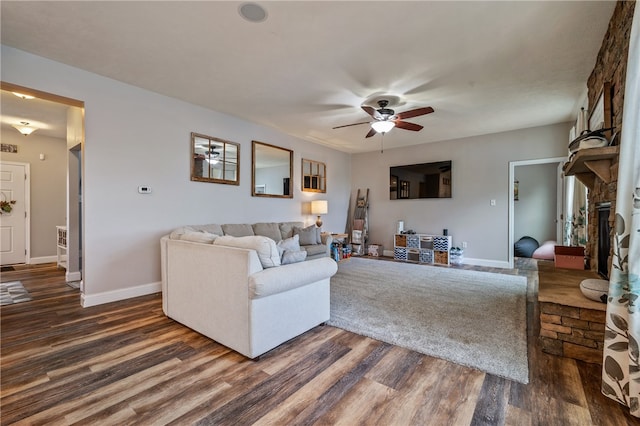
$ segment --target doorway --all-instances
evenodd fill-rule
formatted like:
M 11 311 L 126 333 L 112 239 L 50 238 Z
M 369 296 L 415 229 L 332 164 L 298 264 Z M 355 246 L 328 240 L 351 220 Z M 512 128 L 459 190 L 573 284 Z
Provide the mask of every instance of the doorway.
M 519 182 L 517 178 L 518 174 L 527 177 L 536 173 L 551 173 L 555 178 L 548 179 L 544 186 L 536 187 L 542 179 L 536 179 L 536 183 L 527 182 L 529 190 L 525 191 L 528 197 L 545 197 L 544 193 L 547 193 L 546 201 L 547 207 L 542 207 L 533 199 L 525 200 L 532 206 L 524 210 L 532 218 L 541 218 L 540 224 L 531 224 L 545 239 L 551 237 L 553 233 L 555 241 L 560 243 L 562 238 L 563 196 L 563 184 L 562 166 L 566 160 L 566 156 L 550 158 L 533 160 L 515 161 L 509 163 L 509 217 L 508 221 L 509 249 L 508 259 L 510 268 L 514 268 L 514 241 L 524 235 L 516 235 L 516 214 L 517 210 L 524 211 L 520 207 L 516 208 L 516 203 L 524 203 L 522 190 L 525 182 Z M 523 229 L 527 229 L 526 224 L 522 225 L 519 223 L 518 229 L 519 233 L 524 233 Z M 522 216 L 518 218 L 525 223 L 527 219 Z M 549 194 L 556 200 L 549 200 L 548 195 Z M 551 207 L 547 204 L 554 204 L 555 208 Z
M 65 170 L 60 181 L 60 193 L 53 199 L 61 200 L 59 217 L 53 220 L 60 223 L 45 223 L 34 227 L 33 212 L 27 211 L 27 217 L 31 219 L 31 224 L 27 226 L 27 248 L 29 244 L 29 233 L 35 242 L 49 241 L 56 242 L 56 225 L 65 225 L 67 229 L 67 243 L 66 282 L 81 280 L 82 221 L 83 211 L 81 207 L 82 152 L 84 145 L 84 103 L 77 100 L 1 81 L 3 104 L 3 114 L 11 115 L 16 121 L 19 117 L 30 118 L 32 127 L 36 127 L 35 134 L 43 139 L 42 146 L 50 141 L 56 141 L 64 145 L 55 151 L 63 157 L 58 158 L 47 152 L 45 147 L 28 160 L 32 165 L 32 171 L 35 175 L 33 165 L 42 166 L 49 163 L 63 164 Z M 57 258 L 55 251 L 49 254 L 49 248 L 45 247 L 47 255 L 34 258 L 27 254 L 21 263 L 41 263 L 53 261 Z M 32 203 L 36 202 L 34 188 L 38 189 L 47 180 L 32 181 L 31 199 Z M 28 154 L 26 147 L 23 154 Z

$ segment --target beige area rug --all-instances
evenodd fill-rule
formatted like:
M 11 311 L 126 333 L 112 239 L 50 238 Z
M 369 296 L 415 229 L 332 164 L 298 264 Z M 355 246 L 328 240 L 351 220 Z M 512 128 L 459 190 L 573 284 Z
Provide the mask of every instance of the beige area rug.
M 484 371 L 488 373 L 522 383 L 528 383 L 526 311 L 527 281 L 526 277 L 405 263 L 384 261 L 353 257 L 349 261 L 340 263 L 338 272 L 331 280 L 331 318 L 328 324 L 349 331 Z

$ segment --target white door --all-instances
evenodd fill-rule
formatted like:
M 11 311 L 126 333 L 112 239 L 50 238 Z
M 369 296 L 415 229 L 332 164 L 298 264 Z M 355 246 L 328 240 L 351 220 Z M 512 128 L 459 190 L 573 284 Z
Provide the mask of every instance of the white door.
M 8 202 L 16 201 L 11 206 L 11 212 L 7 213 L 3 211 L 0 217 L 0 264 L 5 265 L 22 263 L 26 263 L 27 255 L 26 251 L 27 247 L 26 243 L 27 229 L 26 204 L 28 203 L 27 190 L 27 181 L 28 165 L 19 163 L 0 162 L 0 200 Z

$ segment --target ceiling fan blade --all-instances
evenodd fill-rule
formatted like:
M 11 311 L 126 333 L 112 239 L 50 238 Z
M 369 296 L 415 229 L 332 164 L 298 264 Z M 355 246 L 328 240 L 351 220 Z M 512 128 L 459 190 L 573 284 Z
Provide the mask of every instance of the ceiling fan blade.
M 371 116 L 376 119 L 378 119 L 378 120 L 383 118 L 378 111 L 373 108 L 374 107 L 366 106 L 361 106 L 361 108 Z
M 334 127 L 333 128 L 333 129 L 337 129 L 345 127 L 356 126 L 354 125 L 368 124 L 371 122 L 368 121 L 364 122 L 356 123 L 345 125 Z
M 398 120 L 394 120 L 396 127 L 407 130 L 415 131 L 419 131 L 424 127 L 422 126 L 414 123 L 406 122 Z
M 434 109 L 431 107 L 423 107 L 425 108 L 420 108 L 403 112 L 396 115 L 397 119 L 401 119 L 400 120 L 428 114 L 434 112 Z
M 365 137 L 366 138 L 368 138 L 373 136 L 377 133 L 372 127 Z

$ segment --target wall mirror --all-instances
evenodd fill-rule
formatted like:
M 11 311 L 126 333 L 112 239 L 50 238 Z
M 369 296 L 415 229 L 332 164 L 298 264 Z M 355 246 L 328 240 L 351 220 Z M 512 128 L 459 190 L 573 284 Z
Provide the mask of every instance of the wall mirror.
M 326 193 L 326 166 L 324 163 L 302 158 L 302 191 L 309 192 L 313 192 Z
M 288 149 L 256 141 L 252 141 L 252 196 L 267 197 L 293 198 L 291 180 L 293 173 L 293 151 Z
M 239 185 L 239 170 L 240 144 L 192 132 L 191 137 L 192 160 L 191 169 L 191 180 L 196 181 Z

